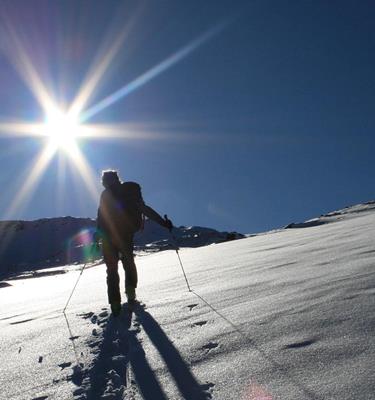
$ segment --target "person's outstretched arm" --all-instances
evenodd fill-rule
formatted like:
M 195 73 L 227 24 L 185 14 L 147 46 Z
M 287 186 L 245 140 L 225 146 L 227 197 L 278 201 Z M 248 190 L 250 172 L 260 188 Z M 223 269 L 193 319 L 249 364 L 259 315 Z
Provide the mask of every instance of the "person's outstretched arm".
M 155 210 L 143 203 L 140 207 L 141 212 L 150 219 L 154 221 L 160 225 L 170 230 L 172 229 L 173 225 L 171 221 L 169 219 L 165 218 L 165 219 L 160 216 Z

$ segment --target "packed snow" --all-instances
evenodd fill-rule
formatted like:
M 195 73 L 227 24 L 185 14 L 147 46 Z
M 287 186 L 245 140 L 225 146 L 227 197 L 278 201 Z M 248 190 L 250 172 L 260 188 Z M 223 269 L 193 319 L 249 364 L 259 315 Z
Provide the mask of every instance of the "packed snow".
M 63 274 L 49 274 L 31 279 L 12 279 L 1 282 L 0 295 L 1 363 L 0 386 L 1 399 L 135 399 L 157 400 L 168 399 L 228 399 L 253 400 L 298 399 L 374 399 L 375 387 L 374 369 L 375 287 L 375 203 L 371 202 L 325 215 L 313 220 L 292 224 L 285 229 L 249 237 L 245 239 L 197 248 L 183 248 L 179 252 L 192 292 L 188 290 L 176 252 L 169 250 L 136 258 L 139 274 L 138 296 L 140 301 L 131 315 L 125 303 L 119 318 L 112 318 L 106 301 L 105 265 L 92 263 L 86 266 L 64 315 L 63 310 L 80 273 L 81 264 Z

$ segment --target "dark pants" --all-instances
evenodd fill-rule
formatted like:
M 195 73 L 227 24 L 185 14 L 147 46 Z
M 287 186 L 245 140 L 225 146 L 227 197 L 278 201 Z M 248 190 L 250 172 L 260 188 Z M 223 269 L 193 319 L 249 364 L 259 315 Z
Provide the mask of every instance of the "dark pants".
M 108 300 L 110 304 L 117 302 L 121 302 L 121 297 L 119 285 L 118 263 L 121 259 L 125 273 L 125 292 L 129 295 L 135 293 L 135 289 L 137 286 L 138 279 L 136 266 L 134 261 L 133 246 L 133 235 L 128 235 L 130 236 L 121 241 L 121 245 L 116 245 L 108 240 L 103 240 L 103 255 L 107 268 L 107 280 Z

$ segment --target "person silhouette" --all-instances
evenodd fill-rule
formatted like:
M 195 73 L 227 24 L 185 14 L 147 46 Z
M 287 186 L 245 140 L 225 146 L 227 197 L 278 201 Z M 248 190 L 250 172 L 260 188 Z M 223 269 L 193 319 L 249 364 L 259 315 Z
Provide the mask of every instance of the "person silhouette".
M 97 222 L 96 240 L 102 240 L 102 248 L 104 261 L 107 269 L 107 284 L 108 300 L 111 307 L 112 315 L 117 316 L 121 310 L 121 297 L 119 285 L 120 281 L 118 271 L 118 263 L 121 259 L 125 273 L 125 292 L 129 306 L 132 306 L 136 300 L 136 290 L 138 282 L 138 278 L 137 269 L 134 260 L 133 248 L 134 234 L 143 227 L 144 217 L 145 216 L 171 231 L 173 227 L 172 223 L 167 217 L 163 218 L 154 210 L 145 203 L 142 196 L 140 184 L 133 182 L 121 182 L 116 170 L 106 170 L 102 172 L 102 184 L 105 188 L 101 194 L 98 211 Z

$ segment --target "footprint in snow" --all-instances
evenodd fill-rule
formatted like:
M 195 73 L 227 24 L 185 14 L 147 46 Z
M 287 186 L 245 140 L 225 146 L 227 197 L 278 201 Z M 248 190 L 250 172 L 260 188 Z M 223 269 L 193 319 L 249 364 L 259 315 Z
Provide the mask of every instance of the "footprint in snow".
M 101 340 L 93 340 L 89 342 L 88 345 L 91 348 L 96 348 L 101 344 Z
M 99 317 L 104 318 L 102 317 L 107 317 L 108 315 L 108 311 L 104 311 L 100 313 L 99 316 Z
M 298 342 L 291 343 L 282 347 L 285 349 L 292 349 L 306 347 L 314 343 L 317 340 L 315 340 L 311 339 L 313 340 L 296 341 Z
M 208 352 L 213 349 L 218 347 L 219 346 L 218 343 L 213 342 L 209 342 L 209 343 L 203 346 L 202 345 L 202 350 L 207 350 L 207 352 Z
M 96 322 L 99 326 L 103 326 L 103 327 L 108 323 L 109 313 L 106 311 L 104 311 L 99 314 L 99 315 Z
M 66 362 L 64 363 L 58 364 L 58 365 L 61 369 L 62 370 L 66 368 L 71 366 L 73 364 L 70 362 Z
M 208 321 L 203 320 L 205 321 L 199 321 L 192 324 L 193 328 L 195 326 L 202 326 L 208 323 L 206 322 Z
M 204 384 L 200 385 L 202 390 L 205 392 L 206 392 L 207 398 L 208 399 L 212 399 L 212 394 L 211 394 L 213 387 L 214 389 L 215 384 L 210 382 L 206 382 L 206 384 Z
M 186 307 L 189 308 L 189 311 L 193 311 L 191 310 L 197 306 L 199 305 L 197 304 L 191 304 Z
M 76 365 L 74 365 L 72 369 L 73 371 L 73 373 L 67 376 L 69 377 L 66 378 L 68 382 L 69 381 L 73 382 L 76 386 L 78 386 L 77 390 L 82 389 L 81 386 L 83 382 L 84 376 L 84 370 L 83 372 L 84 365 L 82 364 Z
M 202 384 L 201 387 L 202 389 L 206 391 L 214 387 L 215 385 L 214 383 L 208 382 L 206 384 Z
M 87 313 L 77 314 L 77 316 L 80 316 L 84 318 L 85 319 L 89 319 L 93 317 L 94 315 L 94 313 L 93 312 L 89 312 Z

